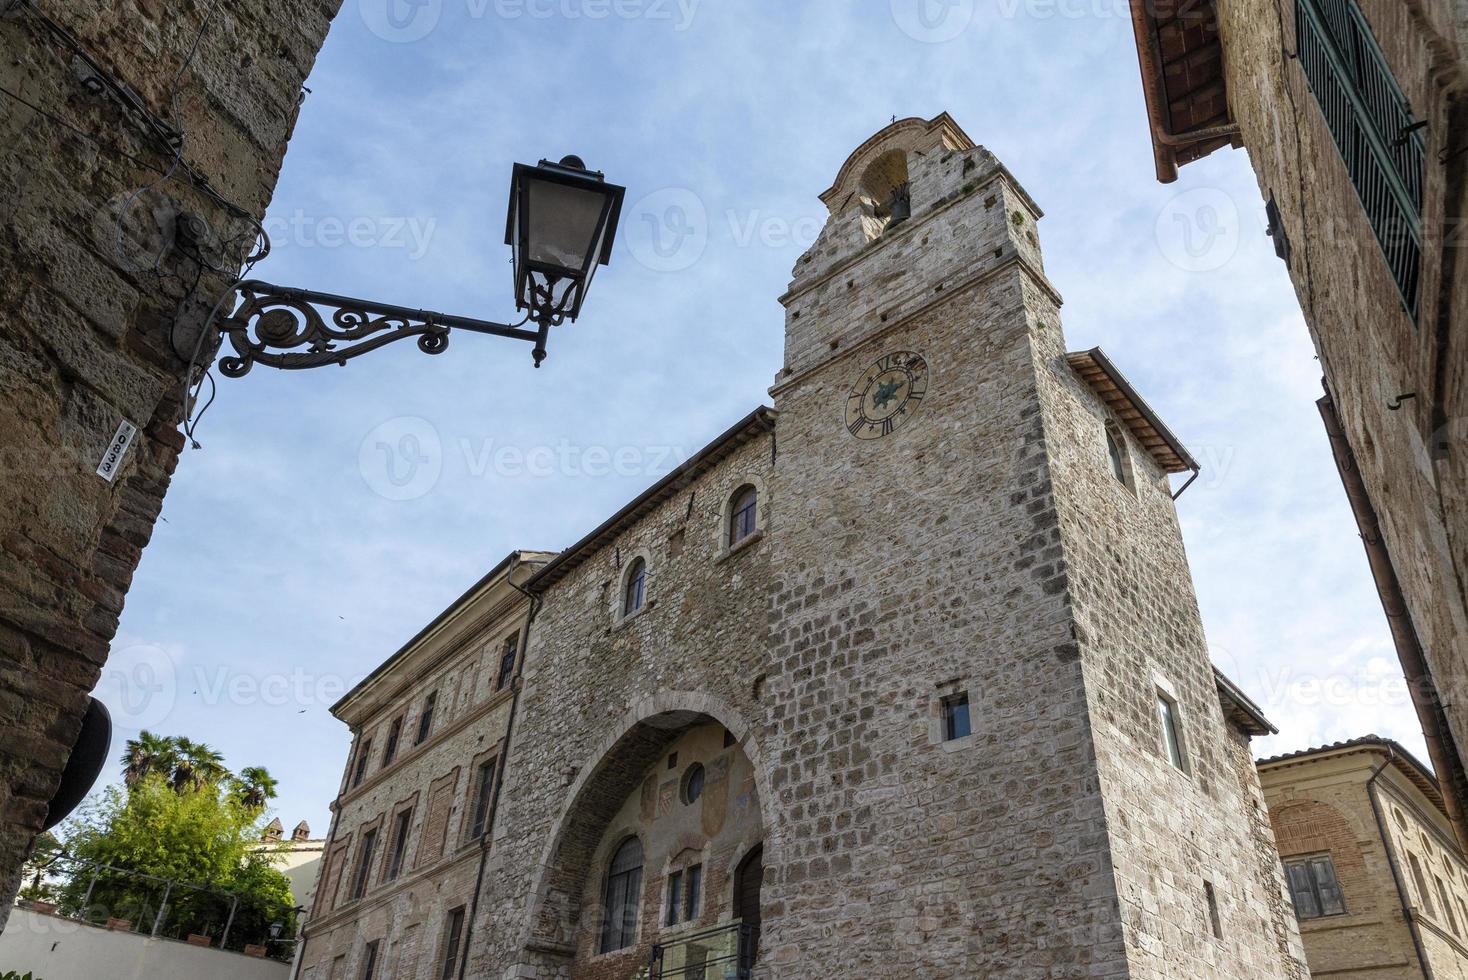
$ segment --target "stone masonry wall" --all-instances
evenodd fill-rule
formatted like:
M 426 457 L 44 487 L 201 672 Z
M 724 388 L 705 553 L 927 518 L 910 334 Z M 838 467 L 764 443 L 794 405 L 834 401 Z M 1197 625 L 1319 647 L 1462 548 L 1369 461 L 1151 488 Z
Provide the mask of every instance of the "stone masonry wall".
M 1416 119 L 1425 121 L 1424 258 L 1420 314 L 1415 322 L 1408 316 L 1298 60 L 1291 6 L 1256 0 L 1218 5 L 1231 112 L 1238 122 L 1264 198 L 1275 195 L 1292 250 L 1290 273 L 1347 435 L 1383 527 L 1387 545 L 1461 754 L 1468 749 L 1468 533 L 1468 252 L 1461 248 L 1468 163 L 1459 152 L 1468 131 L 1463 10 L 1445 0 L 1359 0 Z M 1406 394 L 1414 395 L 1393 412 L 1389 406 Z
M 658 506 L 546 591 L 527 646 L 521 708 L 507 760 L 506 780 L 470 962 L 469 976 L 569 977 L 577 946 L 600 922 L 599 909 L 582 907 L 583 890 L 606 869 L 587 870 L 590 858 L 569 867 L 557 857 L 591 852 L 617 810 L 641 785 L 647 770 L 689 725 L 707 716 L 732 731 L 758 770 L 764 760 L 769 699 L 765 640 L 769 583 L 769 540 L 787 503 L 776 493 L 760 493 L 761 537 L 730 554 L 722 547 L 724 504 L 746 483 L 769 487 L 772 449 L 768 434 L 753 439 Z M 613 610 L 626 564 L 639 555 L 647 562 L 646 607 L 625 621 Z M 581 811 L 598 814 L 600 821 L 577 819 Z M 762 785 L 758 805 L 769 798 Z
M 1055 497 L 1088 699 L 1133 977 L 1167 976 L 1182 967 L 1192 978 L 1301 977 L 1307 975 L 1292 919 L 1278 902 L 1285 886 L 1277 862 L 1261 867 L 1255 859 L 1257 785 L 1240 783 L 1236 744 L 1224 719 L 1167 475 L 1128 433 L 1123 449 L 1132 480 L 1126 486 L 1110 471 L 1105 426 L 1110 421 L 1125 434 L 1126 428 L 1067 364 L 1059 314 L 1051 295 L 1037 284 L 1026 289 L 1042 395 L 1045 437 L 1054 472 Z M 1186 771 L 1179 771 L 1166 758 L 1158 709 L 1159 690 L 1178 704 Z M 1222 930 L 1214 935 L 1204 882 L 1214 891 Z
M 251 218 L 260 219 L 273 190 L 305 79 L 339 0 L 253 0 L 216 6 L 200 0 L 133 0 L 87 7 L 0 0 L 0 216 L 0 445 L 6 478 L 0 484 L 0 928 L 4 924 L 19 867 L 42 820 L 79 730 L 87 694 L 99 677 L 132 574 L 149 537 L 184 439 L 177 430 L 181 381 L 202 318 L 229 280 L 199 265 L 234 268 L 251 248 Z M 147 109 L 185 132 L 181 161 L 133 117 L 83 82 L 92 73 L 38 12 L 48 14 L 110 75 L 133 90 Z M 114 483 L 94 475 L 108 442 L 124 418 L 137 425 L 139 433 Z M 175 216 L 186 211 L 201 217 L 210 229 L 200 250 L 174 239 Z M 137 193 L 123 223 L 121 247 L 117 227 L 124 200 Z M 204 179 L 231 207 L 201 190 Z M 198 51 L 185 70 L 183 61 L 198 37 Z
M 771 891 L 783 914 L 765 930 L 777 977 L 846 973 L 876 976 L 1126 976 L 1081 671 L 1070 626 L 1019 268 L 991 254 L 976 270 L 956 266 L 942 302 L 896 322 L 891 332 L 848 348 L 777 390 L 783 463 L 776 473 L 782 495 L 805 503 L 776 538 L 778 583 L 770 652 L 783 673 L 779 704 L 792 720 L 785 738 L 794 755 L 774 773 L 785 843 Z M 884 440 L 856 441 L 843 427 L 840 411 L 853 381 L 880 355 L 894 349 L 921 351 L 933 375 L 919 415 Z M 887 246 L 889 267 L 916 273 L 905 291 L 890 291 L 893 306 L 924 303 L 945 271 L 901 248 L 920 248 L 923 226 Z M 953 238 L 1004 239 L 1010 217 L 977 188 L 944 219 Z M 962 691 L 969 694 L 974 734 L 946 743 L 934 726 L 943 695 Z M 838 836 L 822 828 L 847 814 L 855 815 L 851 833 Z M 830 317 L 821 323 L 835 334 L 870 325 Z M 830 715 L 811 716 L 811 706 L 830 706 Z

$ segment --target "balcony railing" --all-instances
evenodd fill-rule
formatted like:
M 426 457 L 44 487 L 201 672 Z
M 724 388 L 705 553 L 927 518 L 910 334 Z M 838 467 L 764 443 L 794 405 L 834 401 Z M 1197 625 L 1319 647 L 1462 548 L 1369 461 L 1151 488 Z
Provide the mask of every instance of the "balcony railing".
M 734 923 L 678 937 L 670 942 L 654 946 L 646 970 L 642 975 L 650 980 L 747 980 L 751 975 L 759 928 L 740 922 Z

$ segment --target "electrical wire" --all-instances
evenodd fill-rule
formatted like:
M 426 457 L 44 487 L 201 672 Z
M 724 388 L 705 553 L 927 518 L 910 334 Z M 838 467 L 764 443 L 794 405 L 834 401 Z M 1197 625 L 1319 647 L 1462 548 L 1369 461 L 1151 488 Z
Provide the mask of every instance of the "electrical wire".
M 230 285 L 215 303 L 195 339 L 183 382 L 183 429 L 193 448 L 201 448 L 194 434 L 198 423 L 218 395 L 211 370 L 196 376 L 203 348 L 224 303 L 234 296 L 240 283 L 247 279 L 256 264 L 270 253 L 272 245 L 267 229 L 250 211 L 222 194 L 184 158 L 189 133 L 180 123 L 178 101 L 185 75 L 196 58 L 220 4 L 212 0 L 168 88 L 167 105 L 171 120 L 166 124 L 140 101 L 132 90 L 113 77 L 85 49 L 73 34 L 29 0 L 9 0 L 4 12 L 21 9 L 31 14 L 51 37 L 80 59 L 113 97 L 121 101 L 141 123 L 144 130 L 172 160 L 164 168 L 104 140 L 9 89 L 0 86 L 0 93 L 100 148 L 160 176 L 132 191 L 122 202 L 115 220 L 112 257 L 119 267 L 131 273 L 151 272 L 159 280 L 184 277 L 162 269 L 163 260 L 177 243 L 169 240 L 148 265 L 134 266 L 123 254 L 126 218 L 141 196 L 168 183 L 182 170 L 192 186 L 234 217 L 243 218 L 253 233 L 251 251 L 242 261 L 244 271 L 233 274 L 207 260 L 198 247 L 176 249 L 194 264 L 194 274 L 178 304 L 168 340 L 175 355 L 184 359 L 177 343 L 176 330 L 205 270 L 232 278 Z M 243 233 L 221 241 L 221 249 L 227 256 L 237 248 Z M 211 390 L 202 407 L 196 409 L 200 392 L 206 380 Z
M 239 277 L 233 281 L 214 304 L 198 332 L 184 377 L 182 424 L 186 436 L 194 449 L 203 448 L 193 436 L 199 420 L 212 403 L 217 392 L 211 371 L 206 370 L 196 383 L 192 380 L 206 339 L 211 333 L 215 321 L 224 304 L 235 297 L 240 285 L 247 280 L 255 263 L 249 261 Z M 199 390 L 206 379 L 212 387 L 210 397 L 195 416 L 194 410 Z
M 119 209 L 116 221 L 113 259 L 125 268 L 126 260 L 122 253 L 124 222 L 134 202 L 141 195 L 165 184 L 170 180 L 183 162 L 188 133 L 179 123 L 178 98 L 184 74 L 196 56 L 203 38 L 218 6 L 218 0 L 213 0 L 205 15 L 185 57 L 176 72 L 168 94 L 168 102 L 173 128 L 179 133 L 174 150 L 174 158 L 167 170 L 162 176 L 132 192 Z M 171 243 L 166 243 L 153 258 L 150 271 L 156 276 L 161 274 L 159 267 L 164 257 L 170 249 Z M 159 128 L 151 117 L 149 121 L 155 131 Z M 126 271 L 141 272 L 143 268 L 133 268 Z

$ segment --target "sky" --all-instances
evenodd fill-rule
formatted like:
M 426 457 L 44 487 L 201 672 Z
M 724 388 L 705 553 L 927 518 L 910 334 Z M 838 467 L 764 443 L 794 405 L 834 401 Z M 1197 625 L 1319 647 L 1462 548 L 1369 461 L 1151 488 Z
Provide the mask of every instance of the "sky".
M 946 112 L 1009 167 L 1046 212 L 1038 228 L 1071 350 L 1102 345 L 1205 467 L 1178 505 L 1212 656 L 1282 730 L 1254 744 L 1261 756 L 1376 732 L 1426 754 L 1316 408 L 1321 373 L 1288 279 L 1264 232 L 1263 204 L 1244 150 L 1226 150 L 1185 168 L 1174 185 L 1156 182 L 1127 0 L 345 0 L 317 62 L 266 222 L 274 245 L 255 278 L 487 319 L 514 319 L 504 221 L 511 164 L 576 154 L 629 191 L 613 262 L 598 274 L 580 322 L 554 331 L 545 367 L 532 370 L 528 345 L 459 332 L 438 357 L 403 342 L 339 367 L 225 378 L 177 472 L 131 590 L 99 693 L 115 719 L 114 756 L 140 728 L 207 741 L 235 768 L 263 764 L 281 781 L 275 811 L 288 828 L 303 819 L 324 836 L 350 736 L 327 708 L 511 550 L 564 548 L 760 403 L 781 363 L 784 317 L 777 299 L 826 216 L 819 197 L 852 149 L 894 118 Z

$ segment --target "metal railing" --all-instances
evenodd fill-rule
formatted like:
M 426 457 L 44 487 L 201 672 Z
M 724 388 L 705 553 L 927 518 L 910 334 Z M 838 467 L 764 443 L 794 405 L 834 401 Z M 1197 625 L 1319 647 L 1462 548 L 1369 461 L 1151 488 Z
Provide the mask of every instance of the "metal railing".
M 1410 316 L 1417 317 L 1422 261 L 1422 210 L 1425 150 L 1420 128 L 1356 0 L 1296 0 L 1296 35 L 1298 59 L 1340 154 Z
M 648 980 L 747 980 L 751 976 L 758 935 L 758 927 L 737 921 L 729 924 L 678 937 L 669 943 L 661 943 L 653 947 L 645 973 Z
M 58 917 L 159 938 L 186 941 L 191 934 L 209 938 L 211 947 L 240 950 L 247 945 L 264 948 L 273 957 L 288 957 L 294 938 L 283 928 L 279 936 L 270 936 L 269 923 L 277 921 L 284 927 L 296 910 L 285 907 L 264 907 L 257 901 L 222 888 L 180 879 L 170 879 L 60 854 L 46 863 L 41 875 L 47 894 L 18 899 L 18 906 Z

